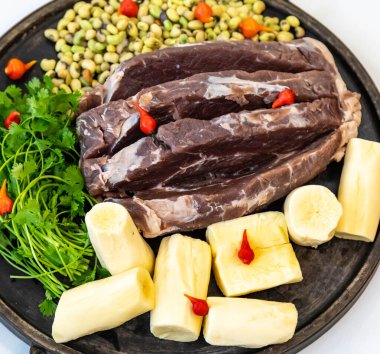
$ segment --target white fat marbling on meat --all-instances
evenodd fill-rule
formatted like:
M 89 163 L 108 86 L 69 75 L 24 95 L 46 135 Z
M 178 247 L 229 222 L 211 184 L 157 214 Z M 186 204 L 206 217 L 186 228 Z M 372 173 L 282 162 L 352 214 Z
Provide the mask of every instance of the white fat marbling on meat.
M 169 224 L 173 221 L 182 220 L 185 224 L 191 222 L 199 217 L 199 213 L 197 207 L 192 195 L 185 195 L 179 197 L 174 200 L 164 199 L 146 200 L 145 203 L 149 208 L 153 209 L 159 218 Z
M 117 71 L 109 76 L 109 78 L 106 83 L 105 85 L 106 91 L 104 102 L 107 103 L 111 101 L 113 95 L 119 87 L 120 86 L 120 82 L 124 76 L 124 72 L 122 71 Z
M 103 173 L 105 177 L 111 184 L 119 182 L 120 175 L 127 176 L 129 172 L 133 171 L 137 168 L 141 166 L 141 164 L 146 157 L 146 156 L 137 154 L 137 152 L 142 144 L 144 143 L 145 139 L 141 139 L 133 144 L 128 146 L 117 153 L 111 158 L 105 166 L 105 168 L 108 170 Z M 127 178 L 126 176 L 126 181 L 130 181 Z
M 288 87 L 280 85 L 271 85 L 266 83 L 256 82 L 250 80 L 246 80 L 240 79 L 235 76 L 228 77 L 224 77 L 210 76 L 208 79 L 207 89 L 204 95 L 204 98 L 211 99 L 228 96 L 236 94 L 236 89 L 242 90 L 242 93 L 246 94 L 263 95 L 266 91 L 270 94 L 273 93 L 277 94 L 282 91 Z M 273 98 L 267 98 L 268 102 L 267 103 L 271 102 Z
M 143 94 L 138 98 L 135 96 L 134 98 L 139 104 L 141 108 L 145 109 L 149 109 L 149 108 L 151 104 L 153 99 L 153 95 L 151 91 L 148 92 Z
M 125 136 L 130 129 L 134 126 L 139 119 L 139 115 L 138 113 L 134 113 L 126 119 L 122 126 L 120 131 L 119 136 Z
M 160 217 L 157 215 L 155 211 L 147 206 L 144 202 L 144 201 L 138 198 L 133 198 L 135 203 L 136 203 L 145 210 L 144 217 L 144 218 L 146 222 L 145 224 L 149 226 L 149 230 L 144 231 L 144 236 L 149 238 L 150 237 L 155 237 L 156 234 L 161 232 L 161 226 L 162 222 Z

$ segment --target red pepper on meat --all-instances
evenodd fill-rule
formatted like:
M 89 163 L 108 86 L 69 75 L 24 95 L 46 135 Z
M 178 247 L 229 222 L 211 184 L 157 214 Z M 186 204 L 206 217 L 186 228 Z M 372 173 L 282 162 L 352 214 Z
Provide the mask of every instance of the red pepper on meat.
M 6 190 L 6 180 L 4 180 L 0 191 L 0 215 L 2 216 L 8 213 L 11 213 L 13 208 L 13 202 L 8 196 Z
M 200 299 L 195 298 L 190 296 L 186 294 L 183 294 L 191 301 L 192 305 L 193 313 L 198 316 L 204 316 L 208 314 L 209 308 L 207 301 Z
M 294 103 L 295 101 L 295 94 L 294 90 L 290 89 L 286 89 L 282 91 L 281 91 L 278 96 L 277 98 L 272 105 L 273 110 L 274 109 L 285 105 L 289 105 Z
M 238 256 L 239 258 L 243 263 L 248 265 L 254 260 L 255 256 L 254 252 L 250 246 L 248 241 L 247 234 L 247 230 L 245 229 L 243 233 L 242 241 L 240 249 L 238 253 Z
M 147 112 L 140 107 L 137 102 L 132 103 L 137 109 L 140 115 L 140 129 L 144 134 L 149 135 L 154 133 L 157 127 L 157 124 L 154 118 Z
M 20 113 L 16 111 L 12 112 L 11 112 L 7 118 L 5 120 L 4 125 L 6 129 L 10 129 L 9 128 L 12 123 L 18 124 L 16 125 L 20 124 L 20 118 L 19 120 Z
M 212 10 L 210 6 L 204 2 L 199 2 L 196 6 L 194 10 L 194 14 L 195 18 L 196 18 L 203 23 L 207 23 L 212 21 L 212 17 L 213 15 Z
M 27 71 L 36 64 L 37 60 L 34 60 L 26 64 L 22 61 L 21 60 L 16 58 L 12 58 L 8 63 L 5 69 L 5 73 L 9 78 L 13 80 L 17 80 L 23 77 L 26 72 Z
M 119 16 L 121 14 L 130 17 L 137 17 L 139 9 L 139 7 L 137 3 L 136 3 L 132 0 L 123 0 L 120 5 L 118 12 Z

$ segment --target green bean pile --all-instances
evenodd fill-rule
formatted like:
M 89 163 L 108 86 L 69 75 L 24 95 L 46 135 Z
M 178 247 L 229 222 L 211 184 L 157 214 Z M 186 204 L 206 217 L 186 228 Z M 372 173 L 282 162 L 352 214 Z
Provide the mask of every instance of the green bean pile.
M 253 41 L 290 41 L 294 39 L 303 37 L 305 32 L 296 16 L 289 16 L 281 21 L 276 17 L 263 16 L 266 6 L 262 0 L 227 1 L 205 0 L 212 7 L 213 19 L 210 23 L 204 23 L 194 18 L 194 9 L 199 0 L 145 0 L 139 4 L 139 10 L 137 18 L 129 18 L 117 13 L 120 6 L 119 0 L 92 0 L 90 4 L 82 1 L 75 4 L 74 8 L 68 10 L 58 24 L 56 29 L 46 29 L 45 36 L 55 43 L 55 48 L 58 53 L 58 62 L 54 59 L 43 59 L 40 66 L 52 80 L 57 89 L 62 89 L 68 92 L 79 90 L 82 94 L 98 84 L 103 84 L 112 70 L 122 62 L 138 54 L 150 52 L 157 49 L 180 44 L 200 42 L 208 40 L 243 40 L 244 36 L 239 30 L 239 23 L 246 18 L 251 17 L 260 24 L 271 28 L 274 32 L 262 32 L 254 37 Z

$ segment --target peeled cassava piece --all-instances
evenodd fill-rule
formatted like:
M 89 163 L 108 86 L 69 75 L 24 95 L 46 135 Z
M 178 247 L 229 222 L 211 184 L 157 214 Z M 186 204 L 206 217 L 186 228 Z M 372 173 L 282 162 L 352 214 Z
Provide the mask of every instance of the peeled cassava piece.
M 189 342 L 197 340 L 201 331 L 202 317 L 194 314 L 191 303 L 185 294 L 195 298 L 205 300 L 207 296 L 208 287 L 210 279 L 211 265 L 211 254 L 210 247 L 206 242 L 178 234 L 164 238 L 161 242 L 156 262 L 154 276 L 154 282 L 156 289 L 156 307 L 151 311 L 150 328 L 153 335 L 159 338 L 183 342 Z
M 379 223 L 380 215 L 380 143 L 358 139 L 353 139 L 348 143 L 339 189 L 338 198 L 343 207 L 343 215 L 338 225 L 336 235 L 337 237 L 368 242 L 373 242 L 375 238 Z
M 208 297 L 209 312 L 205 319 L 203 332 L 206 342 L 212 345 L 227 346 L 240 346 L 250 348 L 258 348 L 273 344 L 284 343 L 293 337 L 296 329 L 298 314 L 297 310 L 293 304 L 243 298 L 234 298 Z
M 335 233 L 336 228 L 342 215 L 342 207 L 334 194 L 327 187 L 316 185 L 307 185 L 296 189 L 289 194 L 285 200 L 284 209 L 285 216 L 291 240 L 295 243 L 304 246 L 316 247 L 331 240 Z
M 279 212 L 266 212 L 210 225 L 207 229 L 206 238 L 211 247 L 213 259 L 213 270 L 218 285 L 225 296 L 238 296 L 278 286 L 282 284 L 298 282 L 302 280 L 301 269 L 289 239 L 284 215 Z M 245 229 L 249 244 L 256 256 L 250 264 L 244 264 L 238 256 L 238 252 L 241 245 L 244 231 Z
M 145 268 L 148 272 L 152 273 L 154 264 L 154 253 L 150 247 L 139 233 L 131 217 L 126 209 L 120 205 L 115 203 L 105 202 L 95 205 L 86 215 L 85 220 L 91 242 L 95 250 L 97 256 L 102 266 L 108 270 L 113 275 L 118 274 L 132 268 L 139 267 Z
M 64 343 L 96 332 L 110 329 L 119 326 L 131 319 L 151 310 L 154 306 L 155 298 L 153 282 L 147 270 L 142 268 L 135 268 L 123 273 L 100 280 L 94 281 L 66 291 L 62 295 L 57 307 L 53 324 L 52 333 L 53 339 L 58 343 Z

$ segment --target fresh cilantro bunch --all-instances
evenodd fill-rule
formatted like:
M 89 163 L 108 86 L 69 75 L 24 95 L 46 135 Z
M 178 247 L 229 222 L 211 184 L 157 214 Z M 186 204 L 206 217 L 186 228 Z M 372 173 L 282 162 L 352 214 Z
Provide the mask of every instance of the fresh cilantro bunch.
M 88 237 L 84 221 L 85 210 L 96 202 L 84 190 L 84 181 L 78 166 L 79 156 L 77 149 L 77 140 L 74 129 L 74 114 L 80 98 L 78 93 L 52 92 L 53 84 L 46 75 L 43 82 L 34 78 L 26 87 L 26 94 L 14 85 L 8 87 L 4 92 L 0 92 L 0 115 L 4 120 L 12 110 L 20 112 L 20 125 L 12 124 L 9 129 L 0 128 L 0 181 L 7 180 L 8 194 L 14 202 L 13 213 L 0 217 L 0 255 L 13 266 L 24 274 L 12 278 L 37 279 L 44 285 L 46 298 L 39 306 L 43 315 L 52 315 L 56 307 L 56 301 L 65 289 L 93 280 L 96 276 L 97 268 L 96 258 Z M 0 122 L 0 126 L 4 127 L 4 122 Z

